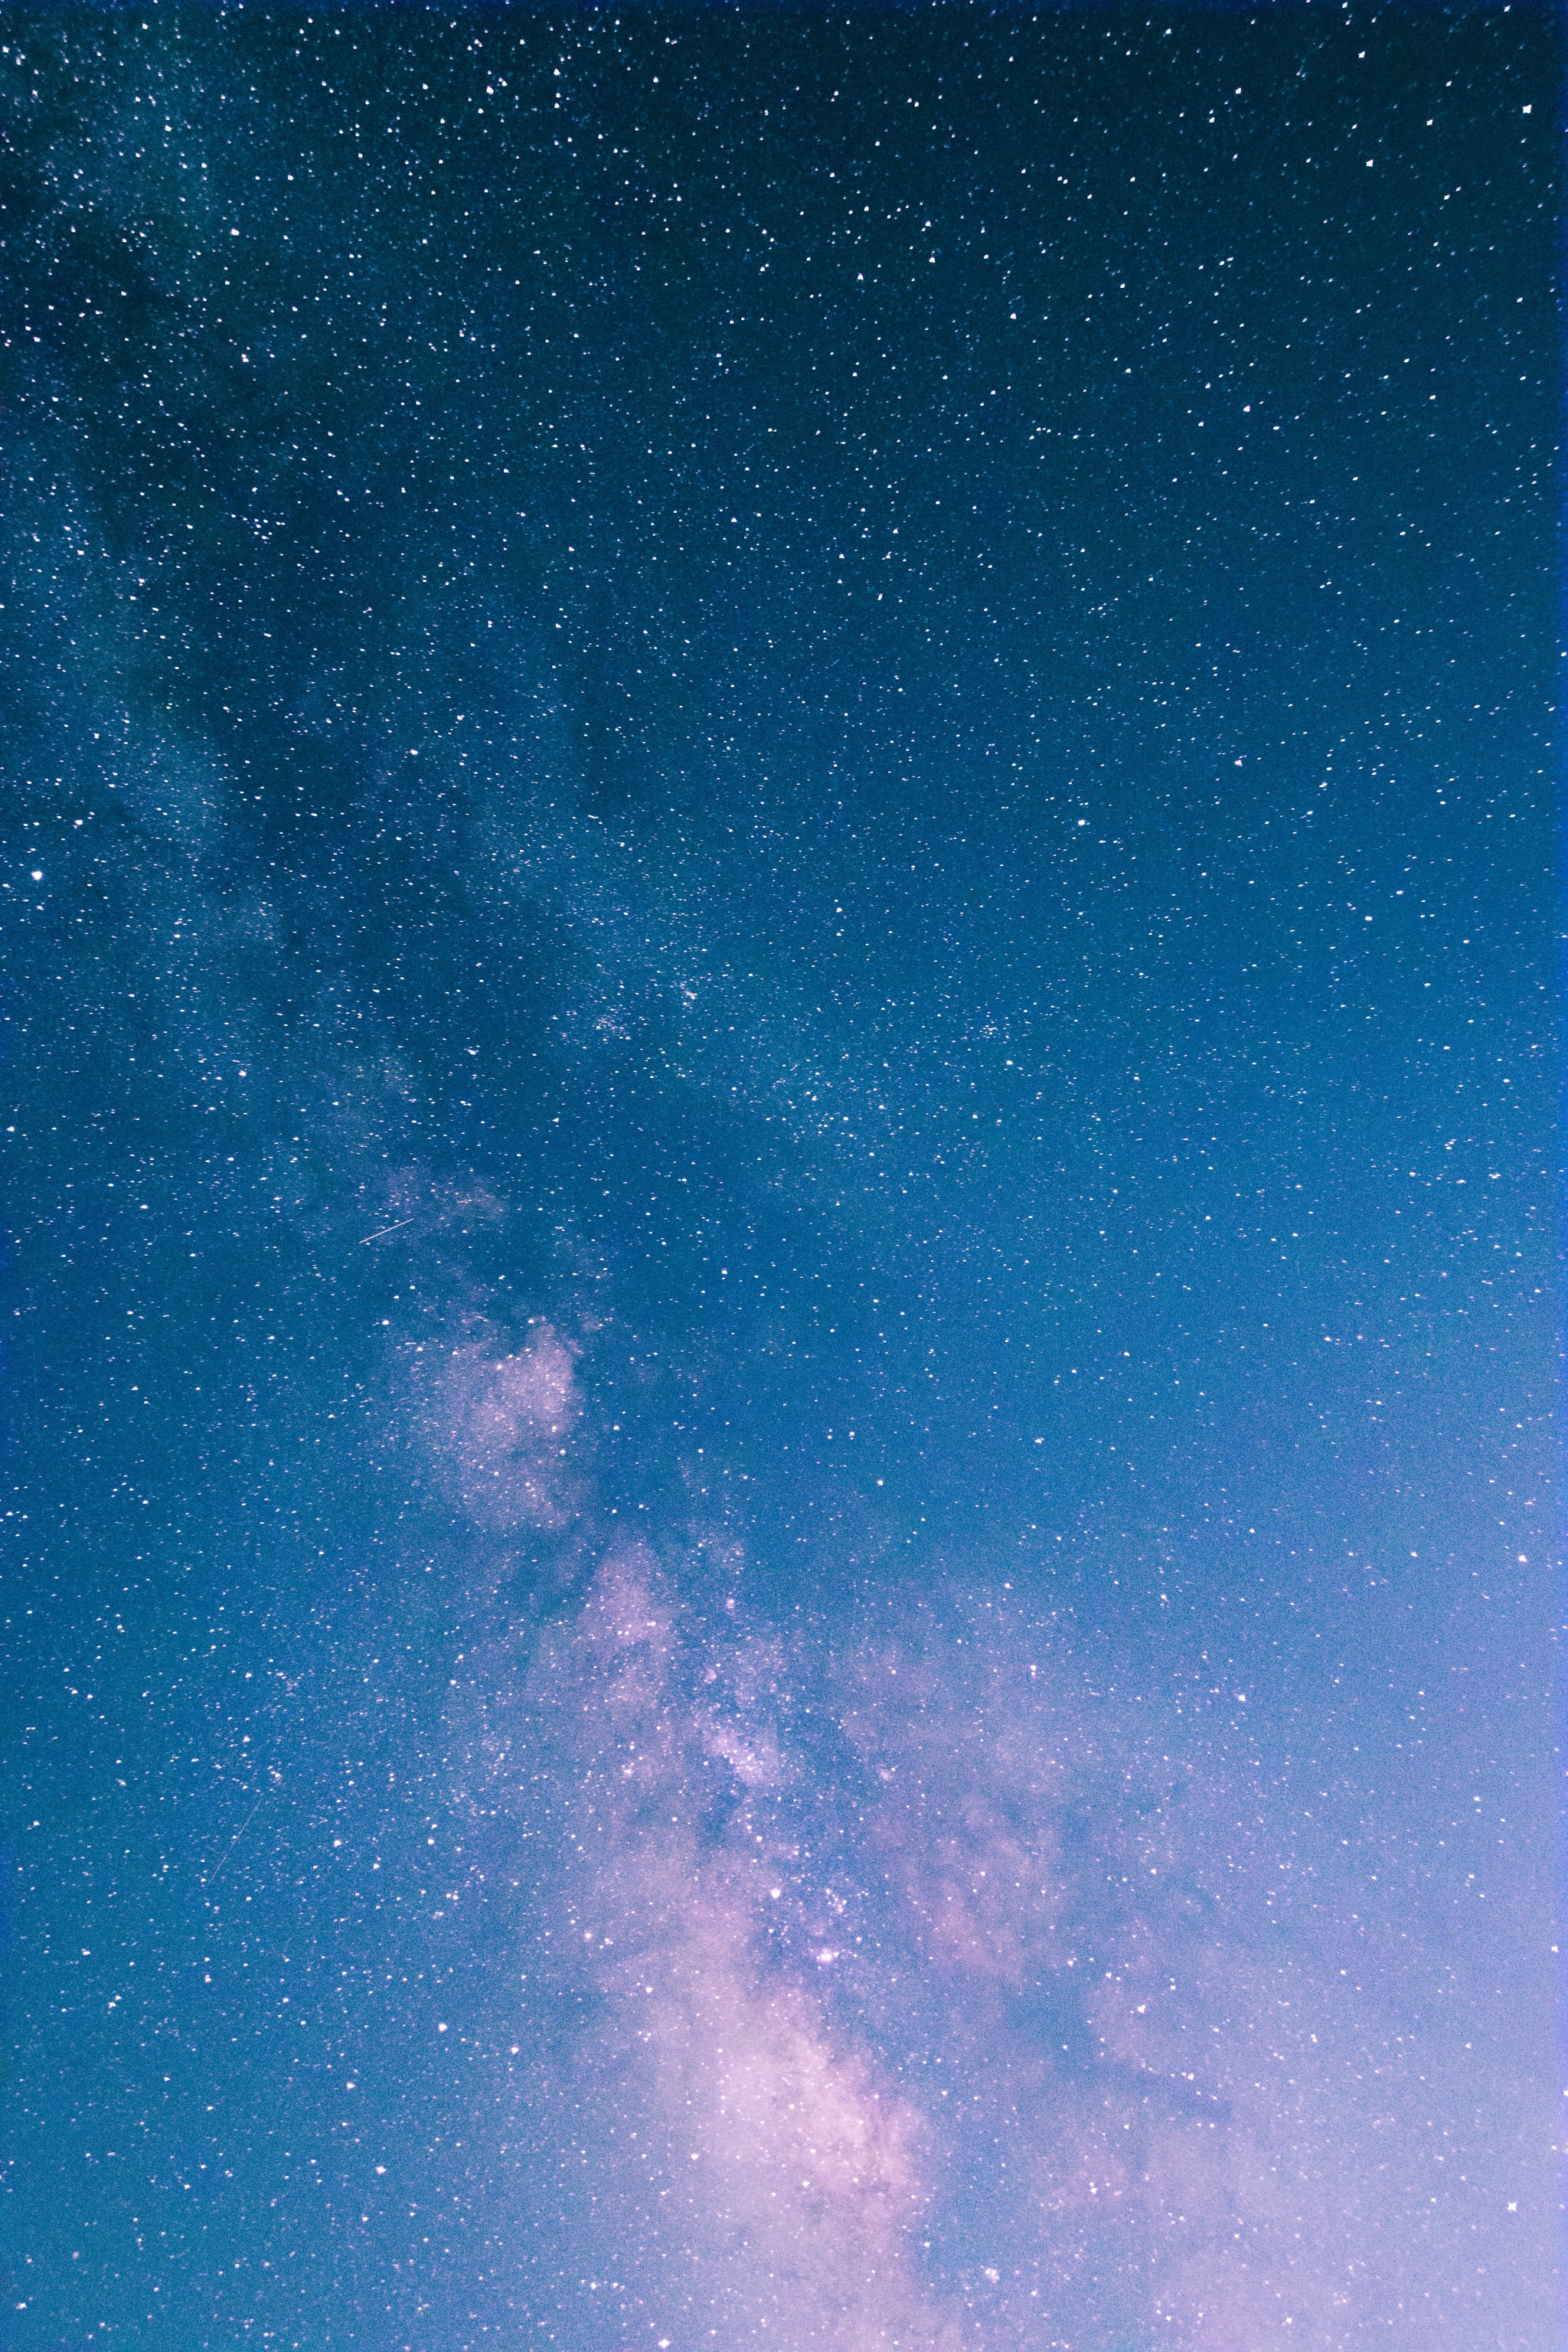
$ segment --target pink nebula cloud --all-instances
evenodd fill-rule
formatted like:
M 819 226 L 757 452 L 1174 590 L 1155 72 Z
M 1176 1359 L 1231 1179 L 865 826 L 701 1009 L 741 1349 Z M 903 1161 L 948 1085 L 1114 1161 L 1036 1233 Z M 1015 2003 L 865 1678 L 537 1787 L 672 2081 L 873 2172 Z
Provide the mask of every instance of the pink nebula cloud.
M 569 1467 L 569 1447 L 583 1412 L 574 1381 L 574 1351 L 548 1323 L 541 1323 L 527 1350 L 497 1357 L 481 1340 L 453 1348 L 440 1372 L 437 1394 L 429 1416 L 432 1451 L 458 1500 L 476 1526 L 491 1534 L 505 1534 L 529 1528 L 552 1531 L 563 1528 L 578 1506 L 579 1486 Z
M 575 2078 L 585 2092 L 614 2084 L 618 2126 L 597 2147 L 604 2179 L 615 2184 L 647 2264 L 701 2273 L 704 2306 L 721 2341 L 832 2346 L 843 2352 L 958 2352 L 957 2325 L 921 2284 L 913 2233 L 931 2196 L 922 2117 L 846 2034 L 808 1983 L 770 1962 L 765 1937 L 783 1895 L 777 1851 L 744 1811 L 749 1791 L 777 1783 L 784 1769 L 771 1730 L 740 1731 L 689 1669 L 676 1605 L 647 1551 L 632 1547 L 607 1558 L 575 1619 L 544 1637 L 525 1673 L 513 1676 L 498 1656 L 476 1659 L 453 1716 L 466 1791 L 481 1811 L 515 1798 L 521 1814 L 537 1806 L 541 1759 L 548 1759 L 552 1812 L 574 1823 L 567 1865 L 554 1885 L 555 1939 L 592 1980 L 601 2023 L 595 2050 L 579 2055 Z M 700 1818 L 716 1782 L 740 1808 L 716 1843 Z M 497 1726 L 510 1712 L 530 1724 L 526 1759 Z M 492 1699 L 498 1668 L 509 1690 L 499 1709 Z
M 1461 2273 L 1474 2192 L 1429 2163 L 1417 2122 L 1436 2103 L 1423 2078 L 1397 2098 L 1367 2056 L 1394 2037 L 1272 1913 L 1285 1827 L 1267 1794 L 1148 1697 L 1091 1678 L 1055 1632 L 1001 1592 L 900 1603 L 808 1634 L 758 1623 L 738 1600 L 744 1566 L 731 1548 L 714 1591 L 718 1548 L 605 1542 L 569 1473 L 581 1412 L 571 1347 L 543 1325 L 521 1355 L 461 1346 L 441 1371 L 436 1439 L 464 1511 L 488 1535 L 531 1528 L 597 1567 L 558 1613 L 470 1648 L 451 1690 L 447 1748 L 456 1792 L 482 1845 L 486 1885 L 516 1891 L 516 1952 L 544 2042 L 504 2138 L 542 2136 L 583 2191 L 561 2214 L 582 2265 L 615 2273 L 641 2340 L 805 2352 L 1088 2352 L 1103 2344 L 1199 2352 L 1471 2341 L 1429 2329 L 1435 2314 L 1479 2307 Z M 581 2352 L 612 2352 L 626 2339 L 582 2321 Z

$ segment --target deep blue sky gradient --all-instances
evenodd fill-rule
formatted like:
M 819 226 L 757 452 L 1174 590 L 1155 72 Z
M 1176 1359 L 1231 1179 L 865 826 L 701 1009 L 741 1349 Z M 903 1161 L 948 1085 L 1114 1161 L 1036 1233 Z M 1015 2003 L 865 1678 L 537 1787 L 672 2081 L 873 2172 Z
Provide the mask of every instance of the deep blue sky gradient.
M 1552 1191 L 1559 31 L 1540 10 L 443 12 L 15 12 L 5 26 L 6 1503 L 4 1842 L 8 2135 L 2 2344 L 190 2347 L 890 2344 L 1540 2347 L 1553 2311 Z M 865 2116 L 906 2118 L 815 2208 L 784 2178 L 784 2112 Z M 556 1958 L 564 1915 L 641 1923 L 668 2003 L 639 2042 L 616 1958 Z M 1155 2050 L 1066 1972 L 1069 1965 L 1189 2004 Z M 711 2069 L 724 2016 L 773 2084 L 747 2138 Z M 710 2138 L 628 2170 L 625 2147 L 691 2111 Z M 595 1796 L 620 1753 L 652 1759 L 642 1813 Z M 541 1452 L 549 1349 L 562 1349 L 564 1451 Z M 1115 2103 L 1140 2150 L 1100 2205 Z M 742 2185 L 682 2201 L 693 2162 Z

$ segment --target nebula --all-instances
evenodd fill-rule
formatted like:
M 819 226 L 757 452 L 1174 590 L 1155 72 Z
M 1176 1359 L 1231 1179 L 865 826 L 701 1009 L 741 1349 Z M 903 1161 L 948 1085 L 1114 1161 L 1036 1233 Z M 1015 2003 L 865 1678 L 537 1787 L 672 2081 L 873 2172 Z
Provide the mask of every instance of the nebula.
M 584 2178 L 562 2222 L 583 2263 L 609 2281 L 597 2347 L 663 2330 L 672 2342 L 867 2347 L 1170 2343 L 1204 2352 L 1249 2352 L 1266 2339 L 1328 2345 L 1392 2327 L 1452 2290 L 1427 2152 L 1384 2113 L 1386 2073 L 1362 2062 L 1387 2025 L 1327 1967 L 1331 1934 L 1310 1958 L 1284 1944 L 1274 1910 L 1280 1806 L 1155 1697 L 1098 1679 L 1056 1628 L 1002 1587 L 937 1590 L 787 1632 L 752 1606 L 742 1548 L 700 1532 L 673 1546 L 594 1532 L 592 1480 L 575 1487 L 587 1537 L 526 1473 L 526 1517 L 595 1560 L 564 1608 L 488 1633 L 463 1654 L 447 1710 L 452 1791 L 471 1828 L 475 1892 L 507 1922 L 521 1980 L 579 2025 L 528 2085 L 503 2137 L 553 2115 Z M 522 1359 L 463 1348 L 443 1389 L 455 1454 L 477 1430 L 503 1432 L 509 1459 L 584 1423 L 568 1347 L 547 1324 Z M 465 1488 L 477 1528 L 499 1524 L 489 1486 Z M 1468 2206 L 1455 2180 L 1447 2227 Z M 1424 2287 L 1409 2238 L 1428 2247 Z

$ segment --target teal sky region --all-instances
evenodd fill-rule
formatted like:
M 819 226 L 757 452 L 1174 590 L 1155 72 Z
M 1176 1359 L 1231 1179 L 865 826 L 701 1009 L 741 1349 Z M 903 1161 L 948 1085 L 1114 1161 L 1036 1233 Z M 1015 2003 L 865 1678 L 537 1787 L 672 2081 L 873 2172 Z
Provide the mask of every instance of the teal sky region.
M 0 25 L 5 1209 L 0 2339 L 8 2352 L 1537 2352 L 1553 2337 L 1558 2099 L 1552 1403 L 1560 24 L 1530 8 L 529 9 L 12 8 Z

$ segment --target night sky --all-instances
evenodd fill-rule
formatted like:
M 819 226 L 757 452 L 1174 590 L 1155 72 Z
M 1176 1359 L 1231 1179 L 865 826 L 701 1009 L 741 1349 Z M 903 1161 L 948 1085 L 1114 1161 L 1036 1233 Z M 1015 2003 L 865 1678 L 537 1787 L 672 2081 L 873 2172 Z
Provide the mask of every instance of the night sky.
M 5 1258 L 0 1839 L 0 2345 L 7 2352 L 1543 2352 L 1553 2339 L 1557 2115 L 1551 1406 L 1559 25 L 1530 9 L 595 11 L 174 8 L 21 8 L 0 24 Z

